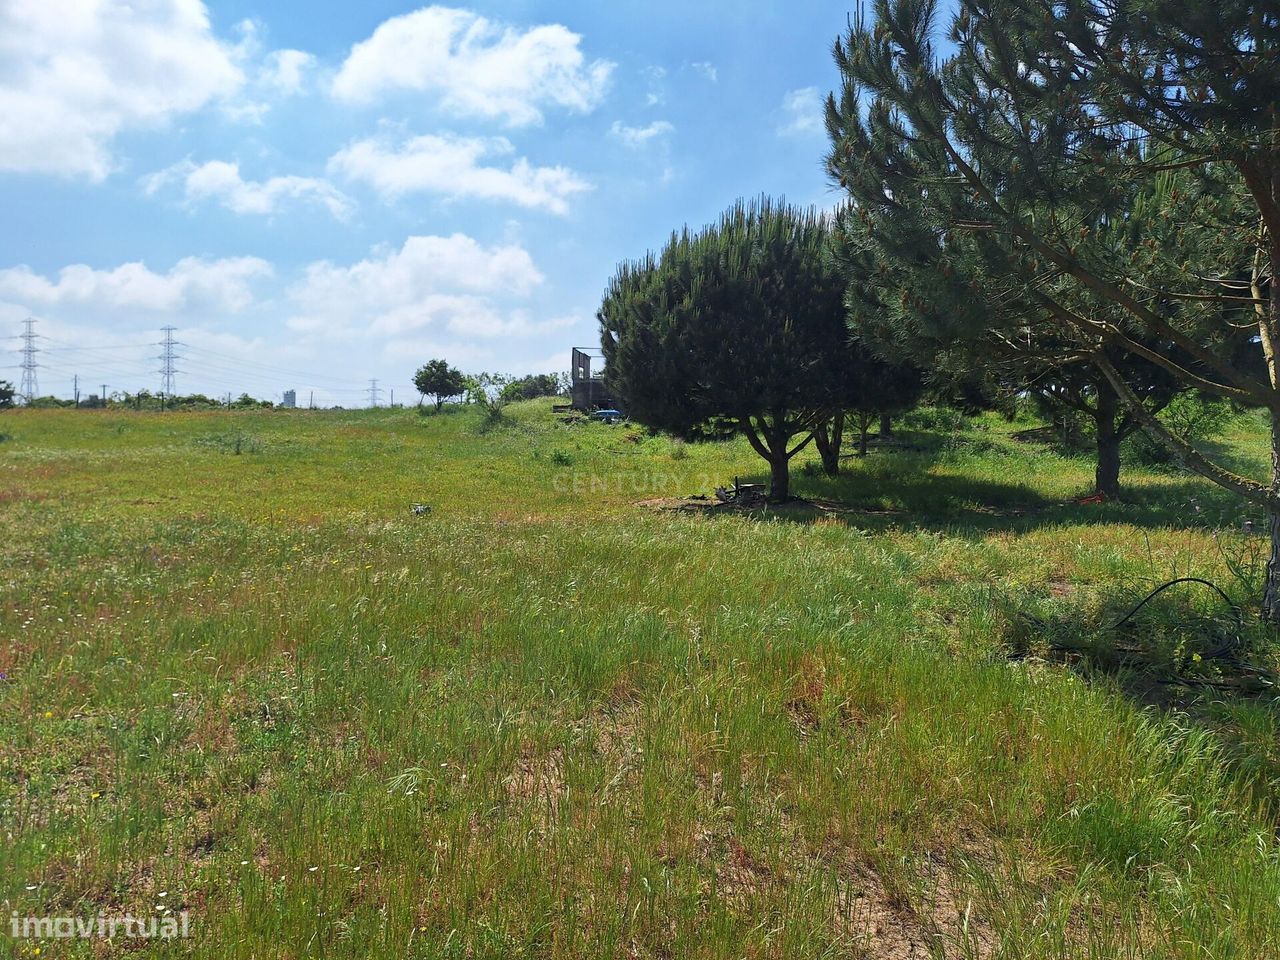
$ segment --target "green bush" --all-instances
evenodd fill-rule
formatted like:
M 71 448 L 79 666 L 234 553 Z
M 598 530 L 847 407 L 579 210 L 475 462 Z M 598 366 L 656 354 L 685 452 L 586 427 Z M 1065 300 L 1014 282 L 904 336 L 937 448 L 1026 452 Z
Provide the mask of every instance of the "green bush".
M 945 432 L 956 432 L 968 429 L 970 419 L 960 410 L 946 406 L 921 406 L 900 416 L 900 425 L 906 429 L 929 430 Z

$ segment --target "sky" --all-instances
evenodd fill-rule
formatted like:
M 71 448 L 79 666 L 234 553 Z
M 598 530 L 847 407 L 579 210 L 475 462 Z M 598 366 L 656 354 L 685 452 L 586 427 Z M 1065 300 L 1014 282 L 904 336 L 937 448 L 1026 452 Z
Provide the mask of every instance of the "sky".
M 442 357 L 465 371 L 519 374 L 568 370 L 570 347 L 599 344 L 594 310 L 617 263 L 660 246 L 675 227 L 704 225 L 738 199 L 766 194 L 826 207 L 838 200 L 823 171 L 822 98 L 838 81 L 830 46 L 847 25 L 847 7 L 819 1 L 661 0 L 627 3 L 515 0 L 454 6 L 315 0 L 0 0 L 0 378 L 20 382 L 22 320 L 36 318 L 39 393 L 70 397 L 77 374 L 82 394 L 160 388 L 161 328 L 176 327 L 177 393 L 248 394 L 277 401 L 286 388 L 321 405 L 367 406 L 373 377 L 382 403 L 412 401 L 411 374 L 428 359 Z

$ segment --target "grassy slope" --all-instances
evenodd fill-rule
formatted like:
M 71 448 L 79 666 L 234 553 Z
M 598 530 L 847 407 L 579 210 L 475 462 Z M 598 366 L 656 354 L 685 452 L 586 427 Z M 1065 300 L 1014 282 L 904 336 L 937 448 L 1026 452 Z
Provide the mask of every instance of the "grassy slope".
M 1270 957 L 1280 949 L 1276 718 L 1267 703 L 1231 701 L 1145 711 L 1118 680 L 1006 654 L 1019 609 L 1032 608 L 1048 630 L 1084 632 L 1156 581 L 1187 572 L 1230 582 L 1220 557 L 1244 549 L 1235 506 L 1196 480 L 1131 473 L 1133 504 L 1064 506 L 1089 485 L 1090 465 L 1012 441 L 997 422 L 919 453 L 874 454 L 836 482 L 797 472 L 797 493 L 840 498 L 867 510 L 840 518 L 686 517 L 635 506 L 640 499 L 683 495 L 761 468 L 744 444 L 677 446 L 618 427 L 559 424 L 536 402 L 487 433 L 470 410 L 421 419 L 412 411 L 147 415 L 22 411 L 0 417 L 0 530 L 6 554 L 0 625 L 0 899 L 23 915 L 191 909 L 195 938 L 154 952 L 222 957 L 799 956 Z M 1229 442 L 1247 468 L 1262 463 L 1257 425 L 1242 420 Z M 45 945 L 45 955 L 92 955 L 88 944 Z M 410 517 L 409 502 L 432 503 L 430 517 Z

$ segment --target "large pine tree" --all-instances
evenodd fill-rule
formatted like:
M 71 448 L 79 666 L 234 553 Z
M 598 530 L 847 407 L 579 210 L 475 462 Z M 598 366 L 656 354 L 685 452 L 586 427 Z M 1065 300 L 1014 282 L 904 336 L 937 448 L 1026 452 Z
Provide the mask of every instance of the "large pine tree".
M 877 0 L 872 18 L 859 20 L 834 50 L 845 86 L 829 103 L 830 169 L 854 198 L 854 238 L 895 266 L 911 266 L 890 298 L 904 323 L 954 336 L 1002 336 L 1014 342 L 1046 324 L 1073 355 L 1097 367 L 1131 416 L 1193 470 L 1265 509 L 1272 516 L 1272 554 L 1263 606 L 1264 617 L 1280 623 L 1280 389 L 1273 346 L 1280 334 L 1280 294 L 1271 282 L 1280 253 L 1280 10 L 1232 0 L 1211 4 L 1186 0 L 962 0 L 950 24 L 955 53 L 941 58 L 934 46 L 937 6 L 929 0 Z M 1270 483 L 1238 475 L 1169 432 L 1144 403 L 1115 353 L 1154 365 L 1182 385 L 1273 411 L 1274 469 Z M 1238 348 L 1242 325 L 1252 334 L 1252 357 Z
M 837 409 L 836 386 L 847 372 L 844 363 L 847 353 L 843 277 L 829 254 L 829 221 L 817 212 L 765 199 L 733 207 L 714 225 L 696 233 L 687 229 L 674 235 L 658 255 L 621 265 L 609 286 L 598 314 L 610 388 L 636 421 L 684 434 L 716 420 L 742 432 L 770 466 L 770 498 L 777 503 L 789 499 L 789 461 L 811 442 L 815 429 Z

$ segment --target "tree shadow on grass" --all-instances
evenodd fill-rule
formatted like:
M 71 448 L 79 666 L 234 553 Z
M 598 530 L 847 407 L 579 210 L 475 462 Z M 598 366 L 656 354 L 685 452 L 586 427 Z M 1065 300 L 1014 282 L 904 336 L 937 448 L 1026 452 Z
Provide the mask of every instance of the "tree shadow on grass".
M 1049 525 L 1127 524 L 1151 529 L 1240 530 L 1250 520 L 1259 531 L 1264 526 L 1262 513 L 1223 489 L 1193 475 L 1129 470 L 1120 502 L 1093 502 L 1086 482 L 1075 497 L 1051 497 L 1036 487 L 1038 476 L 1065 461 L 1010 457 L 1006 439 L 964 435 L 950 438 L 924 433 L 903 433 L 895 443 L 876 449 L 836 477 L 825 476 L 812 462 L 792 469 L 792 490 L 798 499 L 786 504 L 753 504 L 723 512 L 806 524 L 834 515 L 866 530 L 901 529 L 945 530 L 955 535 L 982 535 L 995 531 L 1023 532 Z M 740 477 L 747 483 L 768 485 L 768 475 L 762 470 Z M 1092 475 L 1092 466 L 1082 462 L 1084 476 Z
M 934 470 L 943 460 L 941 451 L 882 452 L 833 478 L 802 470 L 796 472 L 792 486 L 799 499 L 785 505 L 768 505 L 736 511 L 745 516 L 809 523 L 834 515 L 871 532 L 888 528 L 944 530 L 952 534 L 981 536 L 995 531 L 1027 532 L 1042 526 L 1124 524 L 1140 527 L 1212 530 L 1240 530 L 1251 520 L 1258 531 L 1264 527 L 1262 514 L 1229 492 L 1196 477 L 1174 474 L 1163 477 L 1148 475 L 1129 480 L 1121 501 L 1091 502 L 1086 499 L 1054 499 L 1033 486 L 1033 476 L 1025 482 L 998 474 L 999 462 L 987 466 L 988 475 Z M 760 473 L 742 477 L 744 482 L 768 484 L 767 475 Z

